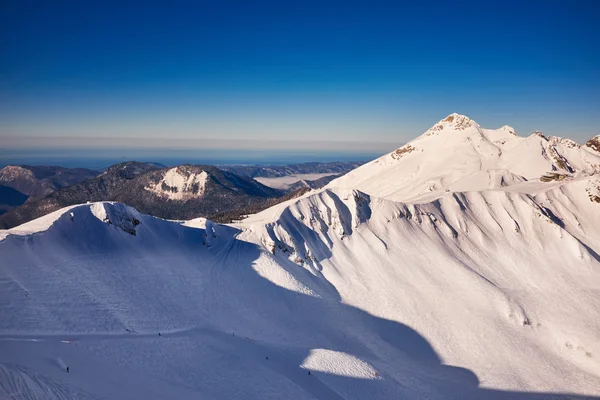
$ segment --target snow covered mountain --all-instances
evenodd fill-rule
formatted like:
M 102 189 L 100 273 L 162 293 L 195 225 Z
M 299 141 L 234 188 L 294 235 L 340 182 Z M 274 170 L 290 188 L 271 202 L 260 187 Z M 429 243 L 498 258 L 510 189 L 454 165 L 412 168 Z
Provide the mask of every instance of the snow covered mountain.
M 218 213 L 247 208 L 255 207 L 260 210 L 265 208 L 264 203 L 268 200 L 283 196 L 283 192 L 265 186 L 248 177 L 239 176 L 219 169 L 213 166 L 185 165 L 168 168 L 160 168 L 154 164 L 137 162 L 127 162 L 112 166 L 96 178 L 59 190 L 37 201 L 32 201 L 0 217 L 0 227 L 13 227 L 66 206 L 93 201 L 117 201 L 128 204 L 145 213 L 169 219 L 188 219 L 200 216 L 212 216 Z
M 329 187 L 340 187 L 357 189 L 375 196 L 406 202 L 421 202 L 439 197 L 445 193 L 488 190 L 495 190 L 521 183 L 517 187 L 519 191 L 527 191 L 529 187 L 535 189 L 540 180 L 574 179 L 600 173 L 600 153 L 594 150 L 594 138 L 583 147 L 569 139 L 547 136 L 538 131 L 527 137 L 519 137 L 513 128 L 505 126 L 495 130 L 484 129 L 466 116 L 451 114 L 414 140 L 396 150 L 360 167 L 329 184 Z
M 535 135 L 521 139 L 508 126 L 494 131 L 482 129 L 469 118 L 453 114 L 407 145 L 331 182 L 327 187 L 277 205 L 236 224 L 221 225 L 202 219 L 179 223 L 150 217 L 119 203 L 95 203 L 69 207 L 0 234 L 0 394 L 8 398 L 162 398 L 438 399 L 591 399 L 600 394 L 600 204 L 600 153 L 563 139 Z M 186 185 L 167 176 L 163 184 L 170 187 Z

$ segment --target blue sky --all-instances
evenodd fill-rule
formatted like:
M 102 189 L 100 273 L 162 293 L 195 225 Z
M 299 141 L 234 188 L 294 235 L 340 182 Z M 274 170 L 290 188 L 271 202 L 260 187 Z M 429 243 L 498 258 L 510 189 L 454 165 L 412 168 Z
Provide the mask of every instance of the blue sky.
M 2 1 L 0 5 L 0 143 L 0 147 L 43 148 L 75 143 L 74 147 L 169 147 L 165 140 L 172 140 L 172 147 L 199 148 L 209 146 L 213 138 L 243 148 L 279 147 L 297 150 L 305 142 L 323 142 L 322 151 L 349 151 L 361 143 L 381 151 L 410 140 L 453 111 L 466 114 L 487 128 L 512 125 L 524 136 L 537 129 L 549 134 L 572 137 L 580 142 L 600 133 L 600 23 L 600 1 L 544 1 L 410 2 L 346 1 L 168 2 L 82 1 Z

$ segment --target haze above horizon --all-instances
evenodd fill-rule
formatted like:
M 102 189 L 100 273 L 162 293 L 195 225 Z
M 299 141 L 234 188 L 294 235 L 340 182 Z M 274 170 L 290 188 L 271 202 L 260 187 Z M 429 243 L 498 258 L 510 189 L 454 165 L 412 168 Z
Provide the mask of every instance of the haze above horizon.
M 537 130 L 583 142 L 600 132 L 600 54 L 597 50 L 599 5 L 594 1 L 528 2 L 478 2 L 402 4 L 395 2 L 219 2 L 215 4 L 175 2 L 163 7 L 148 3 L 116 2 L 80 2 L 4 1 L 0 6 L 0 143 L 0 162 L 12 157 L 28 160 L 50 148 L 89 157 L 124 157 L 144 151 L 174 158 L 181 151 L 202 150 L 215 157 L 215 140 L 233 146 L 223 159 L 248 151 L 262 161 L 273 160 L 267 154 L 295 154 L 289 162 L 363 158 L 393 150 L 390 146 L 407 142 L 453 111 L 470 116 L 484 127 L 514 126 L 521 136 Z M 301 158 L 298 154 L 313 154 L 313 158 Z

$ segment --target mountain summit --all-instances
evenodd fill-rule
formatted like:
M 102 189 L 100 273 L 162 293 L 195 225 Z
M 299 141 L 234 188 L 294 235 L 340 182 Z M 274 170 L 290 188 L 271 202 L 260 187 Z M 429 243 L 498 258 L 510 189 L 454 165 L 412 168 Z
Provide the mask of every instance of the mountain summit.
M 434 199 L 455 192 L 488 190 L 520 183 L 525 190 L 535 191 L 540 181 L 558 177 L 569 180 L 592 175 L 600 172 L 600 154 L 590 151 L 571 140 L 535 133 L 527 137 L 519 137 L 511 126 L 504 126 L 499 129 L 485 129 L 469 118 L 458 114 L 451 114 L 420 136 L 396 150 L 358 168 L 344 176 L 329 183 L 328 188 L 338 187 L 357 189 L 372 195 L 398 201 L 424 201 Z M 586 146 L 593 150 L 595 141 Z
M 441 120 L 427 131 L 426 131 L 425 135 L 434 135 L 442 132 L 443 131 L 449 131 L 456 130 L 461 131 L 470 128 L 478 128 L 479 126 L 476 122 L 470 119 L 469 117 L 455 113 L 452 113 L 445 118 Z

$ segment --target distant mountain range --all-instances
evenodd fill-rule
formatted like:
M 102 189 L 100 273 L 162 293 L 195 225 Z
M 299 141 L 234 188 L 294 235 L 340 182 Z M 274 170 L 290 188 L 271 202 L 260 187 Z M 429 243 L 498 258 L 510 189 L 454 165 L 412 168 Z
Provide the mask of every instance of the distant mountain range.
M 66 206 L 93 201 L 116 201 L 128 204 L 147 214 L 169 219 L 189 219 L 199 217 L 210 217 L 220 222 L 227 222 L 246 214 L 256 212 L 313 188 L 318 188 L 326 184 L 332 179 L 361 163 L 314 163 L 285 166 L 239 166 L 217 167 L 205 165 L 185 165 L 169 167 L 154 163 L 127 162 L 114 165 L 101 174 L 95 171 L 54 167 L 7 166 L 2 171 L 3 182 L 11 182 L 14 193 L 7 189 L 0 191 L 0 204 L 7 212 L 0 216 L 0 228 L 11 228 Z M 297 173 L 329 173 L 336 174 L 312 181 L 300 180 L 285 190 L 275 189 L 257 182 L 252 176 L 280 177 Z M 22 196 L 20 189 L 26 192 Z
M 241 165 L 219 166 L 220 169 L 238 174 L 255 178 L 262 177 L 271 178 L 305 174 L 323 174 L 340 175 L 348 172 L 365 163 L 359 161 L 355 162 L 334 162 L 320 163 L 316 162 L 276 166 L 278 165 Z
M 318 163 L 316 162 L 278 166 L 272 165 L 257 165 L 253 166 L 241 165 L 223 166 L 219 168 L 241 175 L 249 176 L 268 186 L 284 190 L 289 193 L 302 189 L 317 189 L 324 186 L 334 179 L 339 177 L 365 163 L 361 161 L 354 162 L 338 162 Z
M 23 165 L 19 166 L 6 166 L 0 170 L 0 215 L 24 203 L 29 199 L 32 200 L 41 198 L 61 188 L 75 184 L 86 180 L 98 175 L 98 171 L 80 168 L 67 168 L 56 166 L 38 166 Z

